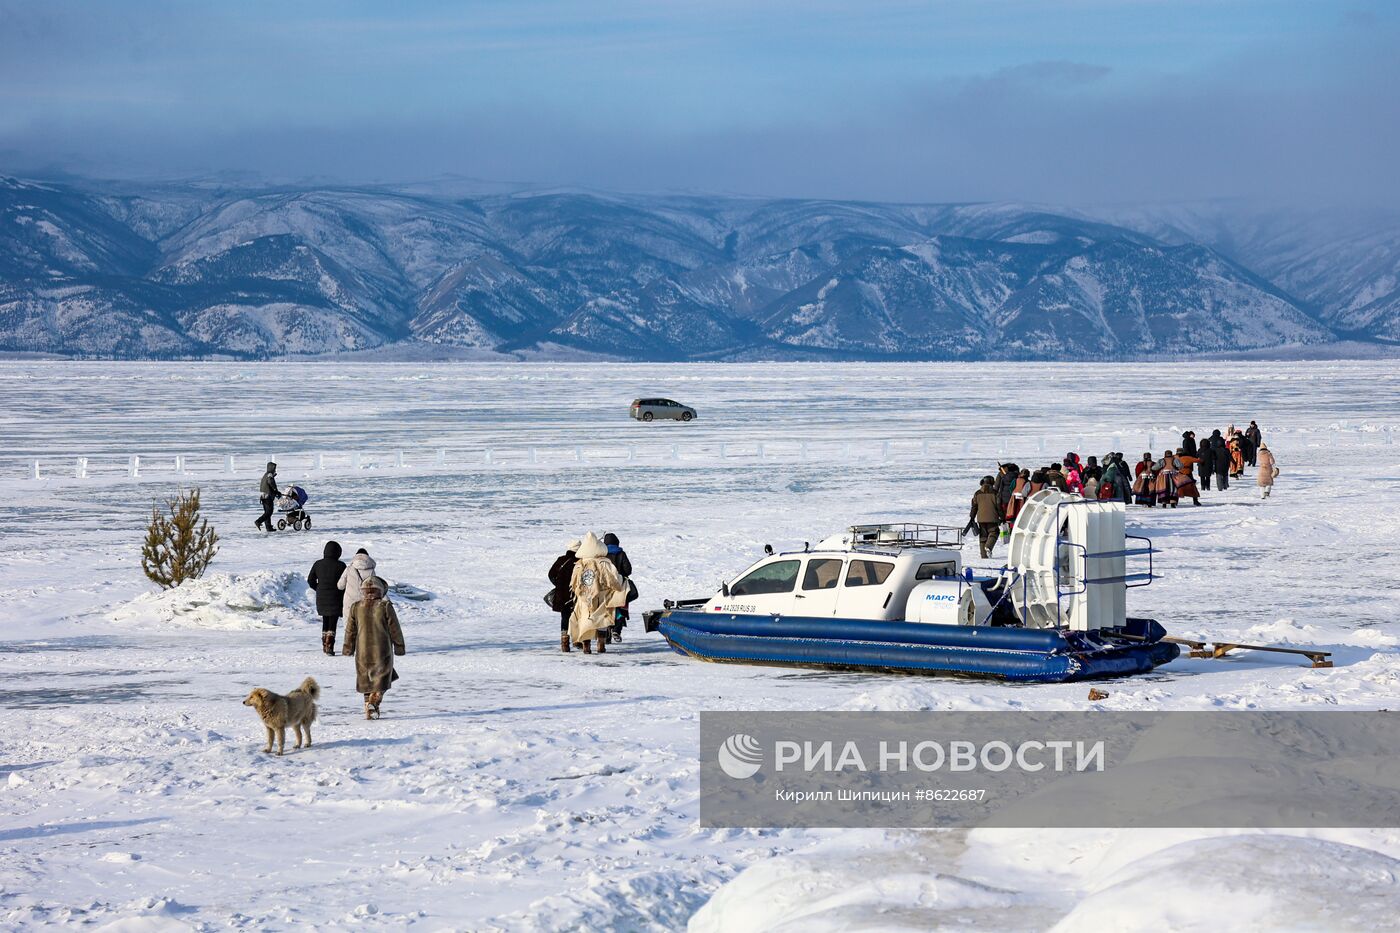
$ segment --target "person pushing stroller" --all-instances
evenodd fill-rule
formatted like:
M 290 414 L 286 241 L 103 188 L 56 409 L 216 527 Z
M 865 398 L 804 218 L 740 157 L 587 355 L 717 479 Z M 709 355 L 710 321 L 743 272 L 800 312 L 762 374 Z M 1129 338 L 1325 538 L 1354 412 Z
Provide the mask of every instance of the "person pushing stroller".
M 259 492 L 262 514 L 255 522 L 255 527 L 270 533 L 274 529 L 272 517 L 274 507 L 281 494 L 276 482 L 277 463 L 269 461 L 266 465 L 266 470 L 260 481 Z

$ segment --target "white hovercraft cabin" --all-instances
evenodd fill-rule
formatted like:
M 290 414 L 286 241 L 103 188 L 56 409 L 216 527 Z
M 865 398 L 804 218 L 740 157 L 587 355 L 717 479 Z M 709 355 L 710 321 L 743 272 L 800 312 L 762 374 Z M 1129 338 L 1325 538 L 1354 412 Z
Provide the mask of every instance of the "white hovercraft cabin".
M 1097 501 L 1044 489 L 1028 499 L 1013 530 L 1006 567 L 980 576 L 961 564 L 959 532 L 951 527 L 910 523 L 858 525 L 799 552 L 768 553 L 709 599 L 666 601 L 664 611 L 645 613 L 647 629 L 659 631 L 676 651 L 703 660 L 990 676 L 1027 681 L 1060 681 L 1146 672 L 1179 654 L 1157 621 L 1126 616 L 1126 590 L 1152 581 L 1151 542 L 1128 548 L 1122 503 Z M 1146 557 L 1146 570 L 1128 572 L 1129 557 Z

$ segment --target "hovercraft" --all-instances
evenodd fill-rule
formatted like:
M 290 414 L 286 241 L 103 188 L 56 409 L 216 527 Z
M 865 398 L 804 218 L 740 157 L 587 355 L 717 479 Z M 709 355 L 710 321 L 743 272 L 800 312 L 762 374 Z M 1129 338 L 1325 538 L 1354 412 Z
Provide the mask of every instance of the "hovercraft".
M 959 530 L 945 526 L 910 523 L 859 525 L 799 552 L 767 553 L 709 599 L 666 600 L 664 609 L 644 614 L 647 631 L 658 631 L 676 652 L 707 661 L 909 673 L 965 675 L 1034 683 L 1065 682 L 1144 673 L 1179 656 L 1179 650 L 1156 620 L 1126 616 L 1126 590 L 1153 582 L 1151 540 L 1126 534 L 1124 506 L 1045 489 L 1027 499 L 1011 535 L 1007 565 L 998 572 L 980 574 L 962 566 Z M 1129 572 L 1129 557 L 1146 568 Z

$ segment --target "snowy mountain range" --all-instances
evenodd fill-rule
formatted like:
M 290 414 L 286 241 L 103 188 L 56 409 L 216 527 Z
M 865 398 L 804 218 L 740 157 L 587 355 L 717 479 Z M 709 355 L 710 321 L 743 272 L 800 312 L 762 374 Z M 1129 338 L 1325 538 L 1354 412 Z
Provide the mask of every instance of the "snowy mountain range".
M 455 355 L 590 355 L 634 359 L 1126 359 L 1317 345 L 1338 341 L 1400 342 L 1400 216 L 1271 211 L 1228 202 L 1086 211 L 989 204 L 922 205 L 533 191 L 465 196 L 427 186 L 242 188 L 206 183 L 144 185 L 0 178 L 0 351 L 112 358 L 260 358 L 370 351 Z

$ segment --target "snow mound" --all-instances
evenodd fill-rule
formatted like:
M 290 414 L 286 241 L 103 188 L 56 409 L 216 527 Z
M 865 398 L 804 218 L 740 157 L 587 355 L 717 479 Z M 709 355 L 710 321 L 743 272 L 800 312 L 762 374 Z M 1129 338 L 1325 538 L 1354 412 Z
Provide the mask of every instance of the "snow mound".
M 992 918 L 988 928 L 1001 928 L 1000 918 L 1021 900 L 1014 891 L 931 868 L 917 852 L 840 850 L 778 857 L 756 863 L 720 889 L 690 920 L 688 933 L 755 933 L 773 931 L 816 933 L 820 931 L 933 929 L 952 925 L 977 928 L 977 921 Z
M 1291 618 L 1282 618 L 1269 622 L 1256 624 L 1247 629 L 1244 638 L 1266 642 L 1270 641 L 1285 645 L 1313 645 L 1328 639 L 1328 634 L 1316 626 L 1298 622 Z
M 214 574 L 184 583 L 172 589 L 143 594 L 113 611 L 110 617 L 114 622 L 201 629 L 236 630 L 263 629 L 304 622 L 316 616 L 310 610 L 310 591 L 303 579 L 291 572 L 257 571 L 249 574 Z
M 1278 835 L 1250 835 L 1201 839 L 1180 843 L 1155 855 L 1135 861 L 1109 876 L 1052 929 L 1062 932 L 1085 930 L 1151 931 L 1166 929 L 1181 931 L 1222 929 L 1222 911 L 1227 910 L 1230 930 L 1353 930 L 1390 928 L 1394 921 L 1394 904 L 1400 896 L 1400 861 L 1369 849 L 1322 840 Z

